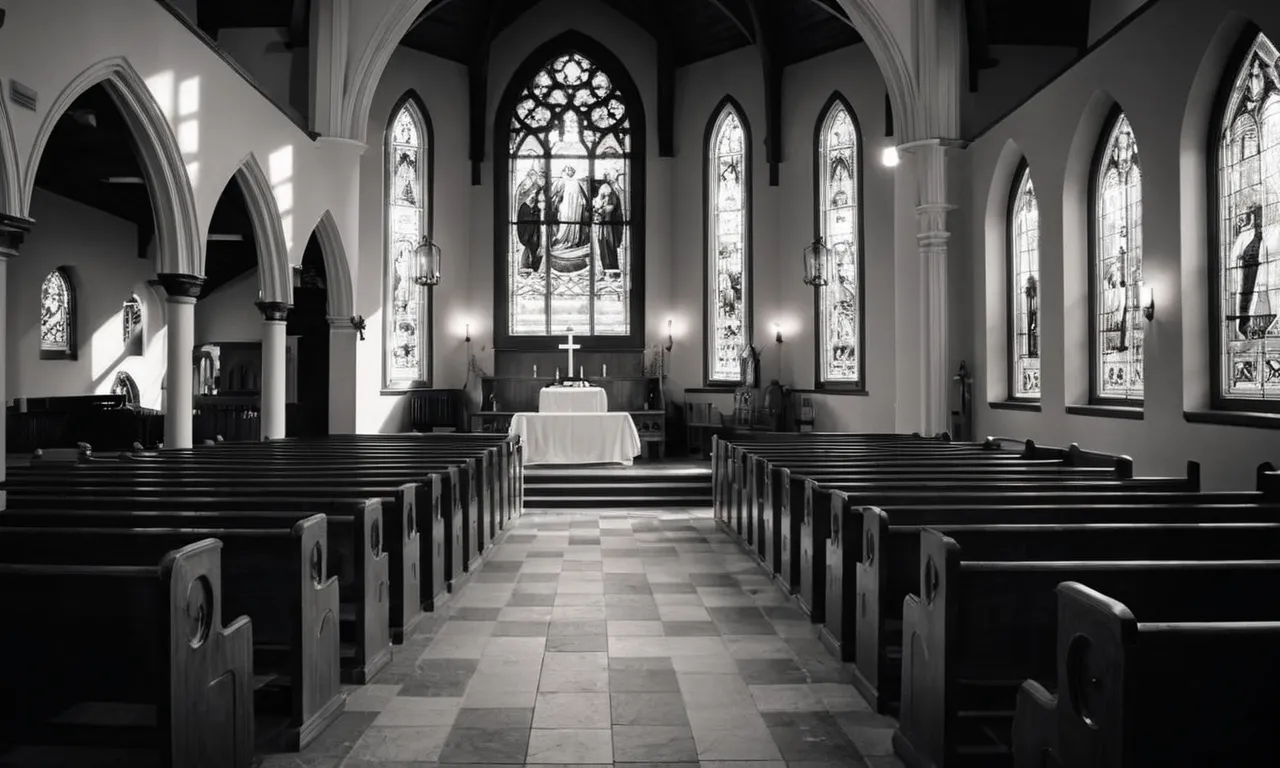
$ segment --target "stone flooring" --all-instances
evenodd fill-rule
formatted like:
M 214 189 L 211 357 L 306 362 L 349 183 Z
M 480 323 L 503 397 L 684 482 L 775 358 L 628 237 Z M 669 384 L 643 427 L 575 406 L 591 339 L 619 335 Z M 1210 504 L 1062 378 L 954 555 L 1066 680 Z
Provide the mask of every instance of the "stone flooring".
M 397 768 L 448 765 L 559 765 L 660 764 L 665 768 L 816 768 L 823 765 L 899 767 L 889 744 L 894 721 L 874 714 L 848 683 L 848 672 L 821 646 L 811 625 L 728 536 L 718 530 L 708 510 L 659 512 L 532 512 L 521 517 L 474 578 L 405 645 L 396 648 L 396 659 L 372 684 L 350 690 L 345 714 L 302 754 L 266 756 L 262 768 Z

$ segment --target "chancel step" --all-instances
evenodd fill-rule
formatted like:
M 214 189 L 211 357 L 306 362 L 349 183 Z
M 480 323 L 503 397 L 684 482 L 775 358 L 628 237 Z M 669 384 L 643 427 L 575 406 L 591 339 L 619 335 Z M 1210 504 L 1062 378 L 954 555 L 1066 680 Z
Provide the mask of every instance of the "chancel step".
M 647 465 L 628 468 L 568 467 L 530 467 L 525 474 L 525 508 L 680 508 L 709 506 L 711 502 L 711 476 L 709 467 L 694 465 Z

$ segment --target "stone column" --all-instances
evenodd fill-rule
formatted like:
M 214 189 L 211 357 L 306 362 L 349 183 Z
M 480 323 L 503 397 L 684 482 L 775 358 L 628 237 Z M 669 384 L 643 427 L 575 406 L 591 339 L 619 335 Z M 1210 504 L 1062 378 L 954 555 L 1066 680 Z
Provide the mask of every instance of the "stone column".
M 165 404 L 165 447 L 183 449 L 193 447 L 193 376 L 194 314 L 195 304 L 204 283 L 204 277 L 184 274 L 170 273 L 157 275 L 167 298 L 167 382 Z
M 0 343 L 4 343 L 4 348 L 0 352 L 0 403 L 8 405 L 7 380 L 7 360 L 9 348 L 9 339 L 7 325 L 7 265 L 9 259 L 17 256 L 21 245 L 33 222 L 29 219 L 0 214 Z M 6 477 L 4 458 L 7 450 L 7 423 L 4 429 L 0 429 L 0 483 L 4 482 Z
M 357 383 L 356 368 L 357 352 L 356 343 L 363 338 L 363 319 L 357 328 L 356 318 L 342 317 L 329 317 L 330 333 L 329 363 L 330 369 L 328 425 L 330 434 L 353 434 L 357 432 L 356 423 Z
M 286 336 L 287 316 L 290 306 L 282 302 L 257 302 L 256 306 L 262 313 L 264 320 L 261 354 L 262 358 L 261 423 L 260 436 L 262 440 L 277 439 L 286 437 Z

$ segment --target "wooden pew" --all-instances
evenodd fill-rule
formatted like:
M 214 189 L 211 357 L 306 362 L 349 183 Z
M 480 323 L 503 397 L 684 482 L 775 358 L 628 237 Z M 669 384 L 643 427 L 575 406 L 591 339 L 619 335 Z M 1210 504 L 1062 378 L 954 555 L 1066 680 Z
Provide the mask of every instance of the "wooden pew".
M 1268 621 L 1278 613 L 1274 600 L 1256 599 L 1280 589 L 1280 560 L 1263 559 L 1276 553 L 1274 542 L 1247 531 L 1244 541 L 1232 541 L 1232 533 L 1201 534 L 1205 539 L 1188 538 L 1197 555 L 1244 555 L 1255 542 L 1255 556 L 1241 559 L 1171 559 L 1187 553 L 1174 546 L 1167 560 L 1030 559 L 1041 546 L 1047 558 L 1064 555 L 1060 537 L 1042 536 L 1040 545 L 995 532 L 986 538 L 972 528 L 962 534 L 961 542 L 928 529 L 920 535 L 920 593 L 909 595 L 904 604 L 901 724 L 894 737 L 895 749 L 909 765 L 949 766 L 1009 764 L 1013 712 L 1020 683 L 1035 678 L 1056 687 L 1056 586 L 1063 581 L 1079 581 L 1126 602 L 1163 601 L 1157 614 L 1174 621 Z M 1000 548 L 1013 542 L 1017 559 L 999 559 Z M 961 547 L 972 547 L 990 559 L 969 559 Z
M 1056 696 L 1035 680 L 1024 681 L 1018 697 L 1013 736 L 1013 765 L 1023 768 L 1051 765 L 1072 768 L 1192 765 L 1280 765 L 1280 700 L 1275 687 L 1280 674 L 1280 611 L 1267 621 L 1203 621 L 1194 607 L 1179 603 L 1170 610 L 1144 600 L 1128 605 L 1074 581 L 1057 586 Z
M 312 741 L 343 712 L 346 701 L 339 682 L 338 580 L 325 577 L 326 519 L 320 514 L 297 523 L 291 530 L 231 529 L 120 529 L 14 528 L 0 529 L 0 562 L 16 565 L 135 565 L 156 560 L 166 552 L 215 536 L 222 542 L 222 593 L 227 613 L 248 615 L 253 623 L 253 661 L 258 741 L 273 740 L 265 735 L 278 729 L 282 747 L 299 751 Z
M 205 538 L 164 555 L 156 565 L 0 564 L 0 609 L 6 617 L 0 631 L 0 656 L 9 661 L 0 682 L 0 742 L 40 747 L 0 753 L 0 760 L 23 764 L 28 750 L 46 754 L 49 747 L 72 745 L 125 745 L 155 752 L 157 764 L 167 768 L 249 768 L 254 758 L 253 628 L 245 615 L 223 624 L 225 612 L 220 541 Z M 136 726 L 96 727 L 90 709 L 134 714 Z M 50 610 L 51 605 L 75 606 L 75 610 Z
M 396 602 L 390 586 L 390 557 L 384 546 L 384 530 L 390 528 L 381 499 L 323 499 L 201 498 L 166 494 L 149 497 L 135 495 L 118 497 L 99 494 L 87 497 L 63 496 L 38 497 L 10 496 L 7 510 L 0 511 L 0 529 L 41 527 L 78 528 L 173 528 L 290 529 L 302 520 L 321 513 L 326 515 L 328 540 L 327 575 L 338 580 L 340 600 L 341 671 L 344 682 L 359 684 L 370 682 L 391 660 L 390 607 Z M 409 544 L 417 547 L 417 533 Z M 388 546 L 397 541 L 387 535 Z
M 1260 493 L 1223 494 L 1241 503 L 1203 503 L 1193 494 L 1183 500 L 1159 504 L 1148 503 L 1141 495 L 1116 494 L 1094 499 L 1079 497 L 1060 504 L 931 506 L 831 508 L 833 536 L 827 542 L 826 620 L 819 636 L 837 658 L 855 663 L 855 684 L 875 710 L 896 713 L 900 684 L 902 602 L 919 584 L 919 534 L 926 526 L 950 535 L 970 527 L 1067 524 L 1172 524 L 1280 522 L 1280 501 L 1263 505 Z

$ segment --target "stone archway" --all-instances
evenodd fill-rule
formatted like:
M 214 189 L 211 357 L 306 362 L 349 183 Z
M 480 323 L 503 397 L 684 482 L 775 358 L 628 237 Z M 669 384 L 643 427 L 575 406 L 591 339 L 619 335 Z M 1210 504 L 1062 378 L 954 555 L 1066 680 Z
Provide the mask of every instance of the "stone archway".
M 287 246 L 279 210 L 270 184 L 256 156 L 252 153 L 241 162 L 234 175 L 242 189 L 252 223 L 258 262 L 259 281 L 263 302 L 292 304 L 292 283 Z
M 16 145 L 5 99 L 0 99 L 0 215 L 22 215 L 26 209 L 21 203 L 22 198 L 20 172 Z
M 322 250 L 328 286 L 328 316 L 338 319 L 349 318 L 354 315 L 354 293 L 349 260 L 339 228 L 331 211 L 326 210 L 315 225 L 314 231 Z

